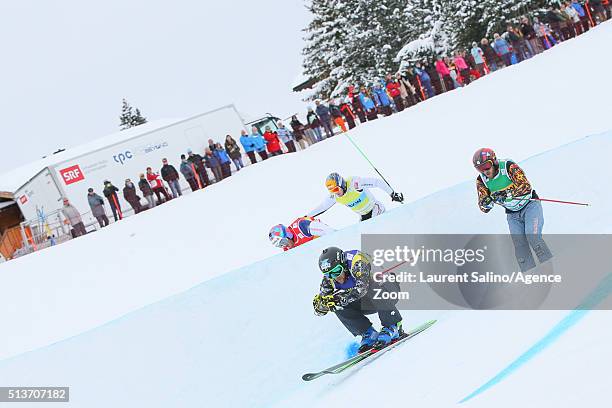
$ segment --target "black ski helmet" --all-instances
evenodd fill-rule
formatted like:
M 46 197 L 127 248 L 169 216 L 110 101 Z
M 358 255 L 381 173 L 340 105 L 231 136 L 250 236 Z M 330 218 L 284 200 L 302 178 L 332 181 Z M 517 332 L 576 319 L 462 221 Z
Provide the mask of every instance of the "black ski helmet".
M 346 259 L 344 253 L 340 248 L 336 247 L 329 247 L 323 250 L 319 258 L 319 266 L 320 270 L 324 273 L 328 272 L 333 269 L 339 265 L 345 266 Z

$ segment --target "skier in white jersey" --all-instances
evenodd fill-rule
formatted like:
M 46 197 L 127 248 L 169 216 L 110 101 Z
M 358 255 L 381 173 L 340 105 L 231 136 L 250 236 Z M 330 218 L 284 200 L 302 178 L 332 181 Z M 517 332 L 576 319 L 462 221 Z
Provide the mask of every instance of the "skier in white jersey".
M 370 178 L 353 176 L 345 179 L 337 173 L 331 173 L 327 178 L 325 184 L 330 194 L 321 204 L 309 213 L 307 215 L 312 217 L 320 215 L 331 208 L 334 204 L 339 203 L 345 205 L 359 215 L 362 221 L 366 220 L 383 213 L 385 209 L 384 205 L 373 196 L 369 189 L 375 187 L 381 189 L 390 195 L 392 201 L 403 202 L 403 194 L 394 192 L 390 186 L 382 180 L 377 178 Z

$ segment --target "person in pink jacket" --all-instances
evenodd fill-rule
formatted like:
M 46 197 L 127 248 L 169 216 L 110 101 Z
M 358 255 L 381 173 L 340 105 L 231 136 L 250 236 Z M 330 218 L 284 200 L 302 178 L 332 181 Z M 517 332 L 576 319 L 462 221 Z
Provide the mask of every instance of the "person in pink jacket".
M 435 68 L 439 75 L 443 80 L 444 87 L 447 92 L 455 88 L 451 77 L 449 68 L 448 67 L 441 56 L 439 56 L 435 64 Z
M 456 51 L 454 59 L 455 64 L 463 80 L 464 85 L 468 85 L 470 82 L 470 75 L 469 68 L 467 64 L 459 51 Z

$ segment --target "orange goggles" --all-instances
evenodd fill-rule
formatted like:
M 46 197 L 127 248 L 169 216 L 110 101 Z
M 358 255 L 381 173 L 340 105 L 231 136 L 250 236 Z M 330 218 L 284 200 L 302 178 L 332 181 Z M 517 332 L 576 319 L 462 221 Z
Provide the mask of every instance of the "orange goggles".
M 329 192 L 333 194 L 337 194 L 341 191 L 341 187 L 339 186 L 334 182 L 328 182 L 327 181 L 326 186 Z

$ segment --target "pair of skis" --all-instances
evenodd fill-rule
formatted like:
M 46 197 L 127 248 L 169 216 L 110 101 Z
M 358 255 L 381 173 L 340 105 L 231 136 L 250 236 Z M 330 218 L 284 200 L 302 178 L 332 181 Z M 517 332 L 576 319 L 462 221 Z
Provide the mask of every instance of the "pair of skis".
M 338 374 L 370 358 L 375 358 L 387 351 L 397 346 L 403 342 L 413 337 L 431 327 L 437 320 L 431 320 L 406 333 L 395 341 L 385 346 L 378 348 L 373 348 L 366 351 L 335 365 L 318 372 L 304 374 L 301 378 L 305 381 L 311 381 L 327 374 Z

